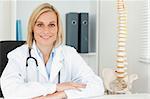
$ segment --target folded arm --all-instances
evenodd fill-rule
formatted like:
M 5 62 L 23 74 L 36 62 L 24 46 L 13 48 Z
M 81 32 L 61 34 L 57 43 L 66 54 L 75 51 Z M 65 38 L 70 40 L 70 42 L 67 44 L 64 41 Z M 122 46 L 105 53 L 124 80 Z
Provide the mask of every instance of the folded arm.
M 34 99 L 66 99 L 67 97 L 66 93 L 63 91 L 68 90 L 72 90 L 70 89 L 75 90 L 80 90 L 80 88 L 85 88 L 86 86 L 86 84 L 79 83 L 69 82 L 62 82 L 64 83 L 57 84 L 56 88 L 56 92 L 52 94 L 49 94 L 45 96 L 41 96 L 33 98 Z
M 65 92 L 68 98 L 83 98 L 96 96 L 100 96 L 104 94 L 104 90 L 103 83 L 100 77 L 98 77 L 86 63 L 83 59 L 76 51 L 77 50 L 72 49 L 72 53 L 68 57 L 70 56 L 70 65 L 72 69 L 71 70 L 72 75 L 71 73 L 72 78 L 71 81 L 73 82 L 82 83 L 86 84 L 86 88 L 80 88 L 80 90 L 76 90 L 72 89 L 68 90 L 65 90 Z

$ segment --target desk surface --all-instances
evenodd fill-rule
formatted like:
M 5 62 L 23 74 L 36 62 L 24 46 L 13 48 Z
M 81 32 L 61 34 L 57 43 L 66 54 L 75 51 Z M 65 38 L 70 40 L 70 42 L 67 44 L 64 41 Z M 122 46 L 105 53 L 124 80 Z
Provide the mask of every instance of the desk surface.
M 98 97 L 85 98 L 88 99 L 150 99 L 150 94 L 127 94 L 129 95 L 125 94 L 127 95 L 106 95 Z
M 130 94 L 126 95 L 128 94 L 124 95 L 107 95 L 96 97 L 82 98 L 78 98 L 81 99 L 150 99 L 150 93 L 148 94 Z M 0 99 L 4 99 L 5 98 L 0 98 Z

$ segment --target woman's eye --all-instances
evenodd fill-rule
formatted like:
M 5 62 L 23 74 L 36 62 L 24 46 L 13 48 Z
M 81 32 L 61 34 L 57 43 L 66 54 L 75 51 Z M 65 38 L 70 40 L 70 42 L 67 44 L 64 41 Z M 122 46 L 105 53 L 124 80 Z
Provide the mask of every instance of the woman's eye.
M 43 24 L 37 24 L 38 27 L 42 27 Z
M 55 24 L 49 24 L 49 27 L 55 27 Z

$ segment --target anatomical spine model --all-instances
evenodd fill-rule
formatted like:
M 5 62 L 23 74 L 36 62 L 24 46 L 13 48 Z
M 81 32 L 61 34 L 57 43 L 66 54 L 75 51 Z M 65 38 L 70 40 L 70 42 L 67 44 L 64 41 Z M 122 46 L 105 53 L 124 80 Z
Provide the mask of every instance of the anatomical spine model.
M 127 59 L 126 48 L 127 32 L 127 11 L 124 0 L 117 0 L 117 4 L 118 18 L 118 44 L 117 53 L 116 68 L 114 69 L 104 69 L 103 72 L 104 83 L 106 88 L 109 93 L 107 94 L 122 94 L 131 93 L 130 90 L 132 86 L 132 82 L 138 78 L 136 74 L 133 74 L 129 76 L 127 72 L 127 64 L 128 66 Z

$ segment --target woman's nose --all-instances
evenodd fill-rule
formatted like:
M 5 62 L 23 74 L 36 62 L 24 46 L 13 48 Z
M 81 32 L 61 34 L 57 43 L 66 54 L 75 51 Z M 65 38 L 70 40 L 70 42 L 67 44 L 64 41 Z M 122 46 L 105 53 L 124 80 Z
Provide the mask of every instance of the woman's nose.
M 49 29 L 48 27 L 44 27 L 44 32 L 43 30 L 44 34 L 48 34 L 50 30 Z

